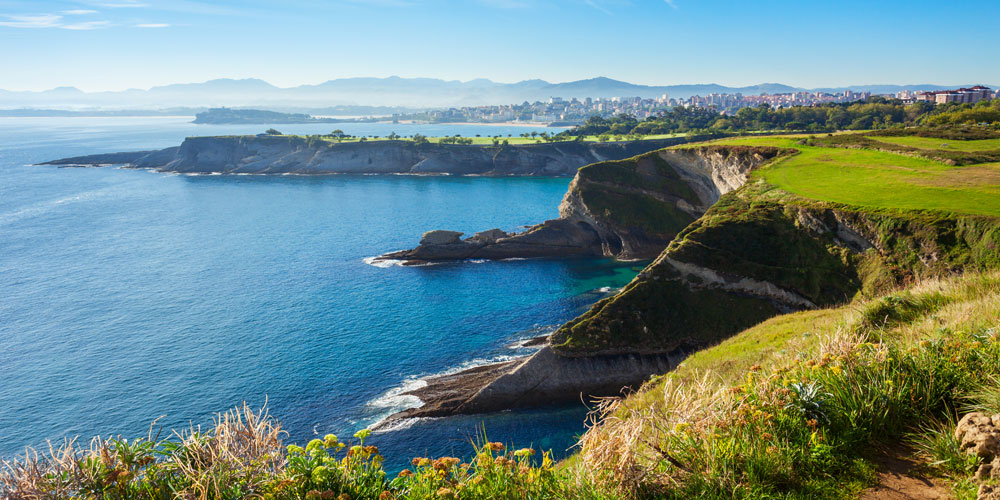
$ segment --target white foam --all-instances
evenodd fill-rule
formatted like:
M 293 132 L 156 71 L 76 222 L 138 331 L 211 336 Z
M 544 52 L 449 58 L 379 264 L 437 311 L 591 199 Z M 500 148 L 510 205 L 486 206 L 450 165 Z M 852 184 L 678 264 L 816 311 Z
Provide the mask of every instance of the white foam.
M 396 266 L 402 266 L 405 262 L 404 260 L 390 259 L 380 259 L 381 256 L 374 256 L 370 257 L 366 257 L 362 259 L 364 263 L 375 267 L 382 268 L 388 268 Z
M 39 202 L 15 211 L 6 213 L 0 214 L 0 226 L 12 223 L 27 218 L 38 216 L 60 208 L 60 206 L 79 202 L 83 202 L 108 196 L 116 191 L 118 188 L 113 186 L 84 192 L 74 195 L 49 201 Z

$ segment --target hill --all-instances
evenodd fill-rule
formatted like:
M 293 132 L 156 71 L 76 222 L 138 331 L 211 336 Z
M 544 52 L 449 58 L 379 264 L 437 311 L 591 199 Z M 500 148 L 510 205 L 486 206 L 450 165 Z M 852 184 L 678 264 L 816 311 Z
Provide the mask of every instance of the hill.
M 480 78 L 464 82 L 427 78 L 403 78 L 395 76 L 384 78 L 347 78 L 330 80 L 319 84 L 280 88 L 258 79 L 219 79 L 196 83 L 174 84 L 143 89 L 130 89 L 122 91 L 84 92 L 70 86 L 38 92 L 0 90 L 0 108 L 22 108 L 26 107 L 65 108 L 95 107 L 113 109 L 159 109 L 167 107 L 247 107 L 309 110 L 315 114 L 318 108 L 346 105 L 404 106 L 418 108 L 507 104 L 547 100 L 551 97 L 574 98 L 609 98 L 622 96 L 652 98 L 667 94 L 677 99 L 714 93 L 738 93 L 752 95 L 810 90 L 776 83 L 768 83 L 739 87 L 711 84 L 698 84 L 653 86 L 628 83 L 603 77 L 568 82 L 552 83 L 542 80 L 529 80 L 513 83 L 502 83 Z M 866 88 L 893 93 L 898 86 L 867 86 Z M 954 86 L 927 85 L 917 87 L 927 90 L 958 88 Z

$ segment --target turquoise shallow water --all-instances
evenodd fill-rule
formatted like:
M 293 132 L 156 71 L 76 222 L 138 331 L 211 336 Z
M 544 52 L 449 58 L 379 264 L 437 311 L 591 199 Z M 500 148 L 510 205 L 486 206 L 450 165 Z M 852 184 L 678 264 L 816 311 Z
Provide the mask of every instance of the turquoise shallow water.
M 10 456 L 48 439 L 99 434 L 143 435 L 154 418 L 167 428 L 209 423 L 213 414 L 244 401 L 268 406 L 296 442 L 327 433 L 350 434 L 408 403 L 393 395 L 422 376 L 525 353 L 511 346 L 519 339 L 544 333 L 634 277 L 637 267 L 600 259 L 469 262 L 414 268 L 370 266 L 364 258 L 413 245 L 427 228 L 450 228 L 468 232 L 495 227 L 511 230 L 552 217 L 569 180 L 380 176 L 265 177 L 261 176 L 179 176 L 132 170 L 37 167 L 26 164 L 65 156 L 173 145 L 187 135 L 254 132 L 267 126 L 203 128 L 180 118 L 0 119 L 0 456 Z M 422 421 L 372 437 L 394 467 L 422 454 L 464 454 L 468 440 L 484 427 L 491 439 L 564 451 L 583 428 L 583 404 L 570 407 Z M 486 135 L 497 129 L 485 127 L 418 128 L 365 124 L 345 132 L 359 134 L 407 133 Z M 321 132 L 330 126 L 283 126 L 285 132 Z

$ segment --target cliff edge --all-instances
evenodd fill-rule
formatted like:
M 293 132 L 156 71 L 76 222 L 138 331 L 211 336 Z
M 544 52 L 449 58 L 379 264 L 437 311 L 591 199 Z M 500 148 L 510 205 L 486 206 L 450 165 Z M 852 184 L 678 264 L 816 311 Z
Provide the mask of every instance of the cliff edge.
M 509 234 L 497 229 L 477 233 L 469 238 L 461 239 L 462 233 L 440 230 L 426 232 L 417 248 L 383 255 L 379 258 L 416 263 L 444 260 L 582 256 L 603 256 L 627 259 L 652 258 L 659 254 L 679 232 L 703 214 L 723 195 L 743 185 L 751 171 L 783 155 L 793 154 L 794 150 L 769 147 L 731 146 L 702 146 L 682 149 L 663 149 L 623 160 L 599 162 L 579 169 L 559 206 L 560 217 L 534 226 L 521 233 Z

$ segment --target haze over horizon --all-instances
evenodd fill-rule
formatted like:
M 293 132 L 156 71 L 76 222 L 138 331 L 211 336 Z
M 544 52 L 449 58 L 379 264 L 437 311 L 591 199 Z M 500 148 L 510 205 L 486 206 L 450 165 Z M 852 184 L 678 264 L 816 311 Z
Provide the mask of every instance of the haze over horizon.
M 843 87 L 868 84 L 911 84 L 1000 83 L 1000 67 L 987 63 L 982 40 L 991 38 L 1000 4 L 959 1 L 949 7 L 963 16 L 959 22 L 942 22 L 926 1 L 868 3 L 855 0 L 833 4 L 808 5 L 784 0 L 762 5 L 690 0 L 647 1 L 611 0 L 478 0 L 470 3 L 444 0 L 352 0 L 295 2 L 164 0 L 1 0 L 0 5 L 0 39 L 9 48 L 0 57 L 3 67 L 19 69 L 0 74 L 0 89 L 37 91 L 66 86 L 88 91 L 111 91 L 226 78 L 256 78 L 284 88 L 350 77 L 423 77 L 466 82 L 481 78 L 507 83 L 536 79 L 559 83 L 601 76 L 646 86 L 709 83 L 738 87 L 773 82 L 804 88 Z

